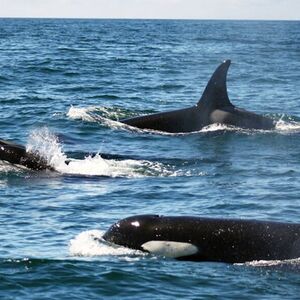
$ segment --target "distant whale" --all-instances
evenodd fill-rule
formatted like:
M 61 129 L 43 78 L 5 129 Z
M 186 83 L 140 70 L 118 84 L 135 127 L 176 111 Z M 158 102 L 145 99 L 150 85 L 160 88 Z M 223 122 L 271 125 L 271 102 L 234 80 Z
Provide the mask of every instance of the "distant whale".
M 219 219 L 183 216 L 138 215 L 123 219 L 111 226 L 102 238 L 108 242 L 130 248 L 148 252 L 153 254 L 185 260 L 196 261 L 210 261 L 230 263 L 240 263 L 257 260 L 280 260 L 291 259 L 300 257 L 300 224 L 285 223 L 250 220 Z
M 0 160 L 3 160 L 16 165 L 21 165 L 34 170 L 46 170 L 44 169 L 54 170 L 47 162 L 44 158 L 40 156 L 38 152 L 27 152 L 25 147 L 8 141 L 0 140 Z
M 164 132 L 175 133 L 199 131 L 204 127 L 215 123 L 226 124 L 248 129 L 260 129 L 269 130 L 275 128 L 275 124 L 272 119 L 235 107 L 230 101 L 228 97 L 226 83 L 227 72 L 231 62 L 230 60 L 226 60 L 217 68 L 208 83 L 199 101 L 195 106 L 178 110 L 153 114 L 126 119 L 121 120 L 122 123 L 135 127 L 143 129 L 150 129 Z

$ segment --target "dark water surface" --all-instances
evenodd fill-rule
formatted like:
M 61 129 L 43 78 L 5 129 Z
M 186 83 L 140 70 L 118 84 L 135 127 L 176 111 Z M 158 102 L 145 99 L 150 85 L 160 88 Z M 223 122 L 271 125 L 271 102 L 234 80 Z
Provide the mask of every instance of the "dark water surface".
M 240 265 L 184 262 L 146 255 L 127 249 L 109 247 L 96 241 L 113 222 L 130 215 L 150 213 L 169 215 L 189 215 L 270 220 L 299 223 L 300 189 L 300 22 L 214 21 L 54 20 L 0 19 L 0 139 L 10 139 L 42 152 L 58 172 L 34 172 L 0 162 L 0 299 L 99 299 L 107 297 L 135 299 L 171 299 L 178 297 L 191 299 L 299 299 L 300 289 L 299 260 L 276 262 L 252 262 Z M 238 106 L 271 117 L 277 121 L 276 131 L 253 131 L 214 125 L 192 134 L 175 135 L 129 130 L 116 121 L 120 118 L 192 106 L 197 102 L 212 72 L 225 59 L 233 60 L 228 75 L 229 98 Z M 114 154 L 113 159 L 88 154 L 96 152 Z M 66 157 L 74 160 L 67 166 L 62 163 Z

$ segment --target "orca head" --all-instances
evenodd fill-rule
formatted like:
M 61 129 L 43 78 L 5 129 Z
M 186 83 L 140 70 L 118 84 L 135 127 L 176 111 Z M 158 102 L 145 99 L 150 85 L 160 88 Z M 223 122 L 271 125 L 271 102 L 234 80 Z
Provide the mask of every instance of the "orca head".
M 142 245 L 146 242 L 154 239 L 155 224 L 157 224 L 161 216 L 157 215 L 139 215 L 137 216 L 129 217 L 121 220 L 112 225 L 106 232 L 103 237 L 106 241 L 119 245 L 134 249 L 143 250 Z
M 49 166 L 48 162 L 37 152 L 27 152 L 25 147 L 8 141 L 0 140 L 0 160 L 3 160 L 13 164 L 21 165 L 33 170 L 44 170 L 46 169 L 53 170 L 53 167 Z
M 7 161 L 13 164 L 20 164 L 22 157 L 23 159 L 26 155 L 26 151 L 25 147 L 13 143 L 8 141 L 0 140 L 0 159 L 3 160 Z
M 177 229 L 170 225 L 165 217 L 157 215 L 140 215 L 126 218 L 119 221 L 110 227 L 103 237 L 104 240 L 111 243 L 133 249 L 144 251 L 154 254 L 167 257 L 176 258 L 191 256 L 197 254 L 199 250 L 198 247 L 188 242 L 181 240 L 179 236 L 177 239 L 174 235 L 174 232 L 176 236 Z

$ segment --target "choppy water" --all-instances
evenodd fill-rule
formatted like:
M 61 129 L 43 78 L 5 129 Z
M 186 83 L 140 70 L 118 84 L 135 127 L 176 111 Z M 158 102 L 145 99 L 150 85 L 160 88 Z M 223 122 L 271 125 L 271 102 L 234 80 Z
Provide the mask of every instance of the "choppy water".
M 196 299 L 277 299 L 281 298 L 298 299 L 300 290 L 299 260 L 272 262 L 251 262 L 240 265 L 185 262 L 150 256 L 124 248 L 113 248 L 98 242 L 105 230 L 115 221 L 133 214 L 156 213 L 168 215 L 193 215 L 215 217 L 248 218 L 299 223 L 300 189 L 300 72 L 300 22 L 294 22 L 82 20 L 27 20 L 1 19 L 0 24 L 0 130 L 2 139 L 10 139 L 42 152 L 58 172 L 34 172 L 0 162 L 0 299 L 100 299 L 105 297 L 170 299 L 177 297 Z M 228 75 L 229 97 L 237 106 L 273 117 L 277 122 L 276 131 L 253 131 L 214 125 L 195 133 L 173 135 L 129 129 L 117 122 L 120 118 L 190 106 L 197 102 L 210 76 L 218 64 L 226 58 L 233 62 Z M 67 157 L 72 162 L 67 166 L 62 163 Z

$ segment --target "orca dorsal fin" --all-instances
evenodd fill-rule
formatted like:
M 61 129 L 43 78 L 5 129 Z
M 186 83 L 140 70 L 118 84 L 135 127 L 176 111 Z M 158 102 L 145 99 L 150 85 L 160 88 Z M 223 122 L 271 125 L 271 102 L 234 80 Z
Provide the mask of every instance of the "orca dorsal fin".
M 228 106 L 233 106 L 230 101 L 228 96 L 226 82 L 227 74 L 231 61 L 227 60 L 220 64 L 217 68 L 211 77 L 197 105 L 199 107 L 204 107 L 209 110 L 215 109 Z

